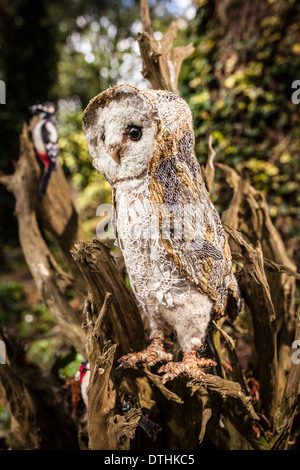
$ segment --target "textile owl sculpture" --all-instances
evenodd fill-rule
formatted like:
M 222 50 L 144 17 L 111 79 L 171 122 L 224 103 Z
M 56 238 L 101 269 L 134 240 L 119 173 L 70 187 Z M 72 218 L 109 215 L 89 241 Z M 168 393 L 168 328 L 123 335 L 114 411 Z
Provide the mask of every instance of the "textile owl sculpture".
M 165 373 L 162 378 L 163 383 L 185 373 L 199 381 L 204 381 L 205 375 L 202 369 L 214 365 L 215 361 L 197 357 L 203 347 L 210 319 L 226 314 L 226 307 L 230 316 L 234 317 L 240 309 L 240 297 L 237 282 L 231 270 L 231 255 L 226 236 L 218 214 L 210 199 L 201 175 L 201 169 L 194 153 L 194 132 L 191 112 L 186 102 L 172 92 L 157 90 L 141 90 L 126 84 L 107 89 L 90 101 L 83 114 L 83 127 L 94 167 L 101 172 L 112 187 L 112 197 L 114 209 L 114 219 L 117 241 L 123 254 L 126 267 L 134 294 L 149 320 L 151 344 L 144 351 L 128 354 L 118 360 L 123 367 L 133 367 L 142 362 L 152 365 L 161 361 L 170 361 L 158 370 Z M 182 362 L 171 362 L 173 356 L 164 350 L 164 336 L 174 330 L 183 353 Z

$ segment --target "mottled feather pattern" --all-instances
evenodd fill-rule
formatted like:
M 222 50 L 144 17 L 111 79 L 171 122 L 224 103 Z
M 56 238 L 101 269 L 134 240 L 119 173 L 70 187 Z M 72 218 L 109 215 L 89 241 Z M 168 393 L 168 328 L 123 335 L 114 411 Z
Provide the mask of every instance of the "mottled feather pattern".
M 133 292 L 149 320 L 151 345 L 142 352 L 128 354 L 119 360 L 123 367 L 134 367 L 141 361 L 153 366 L 153 354 L 155 353 L 154 361 L 168 360 L 163 348 L 163 338 L 170 331 L 175 330 L 184 356 L 183 362 L 175 367 L 173 363 L 165 369 L 165 381 L 186 372 L 200 380 L 205 376 L 198 369 L 206 365 L 211 366 L 212 362 L 198 359 L 193 352 L 202 348 L 211 318 L 229 313 L 232 319 L 239 311 L 241 302 L 238 286 L 232 270 L 230 249 L 219 215 L 211 201 L 202 178 L 201 168 L 194 153 L 194 138 L 192 114 L 186 102 L 174 93 L 162 90 L 139 90 L 129 85 L 119 85 L 103 92 L 91 100 L 84 113 L 83 126 L 94 165 L 112 185 L 112 197 L 114 208 L 114 217 L 118 244 L 122 251 Z M 141 137 L 136 143 L 123 138 L 131 124 L 142 130 Z M 147 237 L 146 233 L 153 215 L 158 220 L 158 232 L 156 238 Z M 119 149 L 119 159 L 117 163 L 110 156 L 111 149 Z M 157 353 L 157 337 L 162 341 L 162 345 Z M 230 312 L 225 311 L 229 297 L 230 301 Z M 137 235 L 134 239 L 132 233 Z

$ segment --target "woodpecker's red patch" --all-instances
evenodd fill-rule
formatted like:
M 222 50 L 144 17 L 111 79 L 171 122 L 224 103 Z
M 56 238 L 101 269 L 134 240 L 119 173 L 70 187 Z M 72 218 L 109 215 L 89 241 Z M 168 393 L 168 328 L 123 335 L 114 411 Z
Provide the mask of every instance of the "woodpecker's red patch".
M 82 363 L 79 370 L 80 372 L 80 383 L 82 382 L 83 378 L 85 375 L 87 371 L 88 369 L 89 371 L 88 361 L 86 361 Z
M 43 154 L 37 151 L 37 153 L 39 157 L 43 162 L 48 169 L 50 163 L 50 159 L 49 159 L 47 154 L 45 153 Z

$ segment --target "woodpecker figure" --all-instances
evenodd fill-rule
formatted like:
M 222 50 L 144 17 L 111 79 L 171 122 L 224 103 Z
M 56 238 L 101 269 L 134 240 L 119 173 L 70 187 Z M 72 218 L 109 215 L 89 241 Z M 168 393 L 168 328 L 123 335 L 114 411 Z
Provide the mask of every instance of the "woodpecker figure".
M 38 122 L 34 125 L 32 132 L 33 142 L 37 156 L 45 168 L 39 185 L 39 194 L 42 199 L 45 196 L 47 188 L 49 184 L 52 172 L 57 170 L 59 154 L 59 147 L 58 142 L 59 140 L 55 117 L 56 111 L 56 106 L 50 102 L 45 102 L 45 103 L 34 105 L 28 108 L 32 115 L 39 118 Z
M 81 388 L 81 392 L 82 398 L 86 406 L 88 406 L 87 389 L 89 383 L 90 373 L 90 368 L 89 361 L 87 360 L 83 362 L 82 362 L 79 369 L 76 374 L 75 376 L 75 380 L 79 382 L 80 382 Z
M 88 407 L 87 386 L 88 388 L 90 377 L 90 365 L 88 360 L 84 360 L 80 365 L 79 369 L 75 375 L 75 380 L 80 383 L 81 395 L 86 407 Z M 158 433 L 162 430 L 161 426 L 153 422 L 145 416 L 146 415 L 141 414 L 138 424 L 146 433 L 152 441 L 156 441 Z M 132 405 L 130 399 L 125 395 L 122 400 L 123 408 L 123 413 L 126 414 L 132 409 Z

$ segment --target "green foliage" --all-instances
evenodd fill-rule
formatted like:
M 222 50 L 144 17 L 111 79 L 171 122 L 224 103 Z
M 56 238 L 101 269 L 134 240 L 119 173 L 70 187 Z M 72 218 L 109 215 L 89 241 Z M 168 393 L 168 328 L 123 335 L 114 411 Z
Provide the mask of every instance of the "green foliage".
M 259 440 L 260 444 L 265 447 L 268 447 L 269 444 L 267 440 L 262 436 L 261 436 Z
M 58 353 L 63 344 L 62 338 L 57 334 L 56 325 L 51 314 L 43 303 L 32 301 L 22 285 L 17 282 L 9 281 L 11 282 L 0 282 L 0 325 L 7 327 L 10 333 L 25 341 L 27 345 L 29 357 L 42 364 L 49 365 L 54 355 Z
M 61 342 L 58 338 L 44 338 L 46 339 L 41 339 L 34 341 L 31 343 L 27 353 L 28 354 L 28 358 L 35 362 L 40 364 L 44 368 L 49 367 L 52 361 L 55 356 L 60 350 Z
M 11 281 L 12 282 L 0 282 L 0 325 L 7 327 L 10 333 L 16 335 L 25 342 L 29 358 L 43 367 L 48 368 L 56 355 L 61 355 L 59 367 L 60 374 L 64 378 L 69 378 L 74 376 L 80 364 L 85 359 L 72 348 L 68 353 L 62 353 L 64 342 L 49 311 L 43 303 L 31 301 L 23 287 L 20 283 Z M 0 430 L 4 425 L 6 409 L 1 407 L 0 402 Z
M 185 32 L 187 40 L 195 42 L 196 50 L 192 57 L 184 63 L 180 79 L 181 94 L 187 99 L 193 112 L 196 136 L 196 151 L 200 162 L 205 164 L 208 152 L 208 137 L 212 134 L 214 148 L 216 152 L 216 161 L 223 162 L 246 174 L 253 185 L 266 194 L 270 207 L 270 212 L 277 226 L 286 238 L 292 236 L 300 226 L 298 205 L 300 176 L 298 171 L 300 160 L 300 138 L 299 131 L 300 119 L 299 106 L 293 104 L 291 100 L 293 81 L 299 78 L 300 62 L 300 3 L 286 1 L 274 2 L 263 1 L 264 16 L 257 11 L 254 26 L 249 23 L 239 25 L 243 20 L 242 15 L 231 16 L 230 4 L 226 11 L 222 24 L 212 0 L 201 1 L 195 20 Z M 235 3 L 235 9 L 240 7 Z M 240 8 L 245 8 L 242 2 Z
M 129 276 L 126 274 L 124 279 L 125 283 L 126 286 L 129 291 L 130 291 L 132 290 L 130 282 Z
M 91 237 L 95 237 L 96 226 L 100 219 L 96 217 L 96 209 L 100 204 L 111 203 L 111 190 L 110 186 L 104 179 L 93 167 L 82 129 L 82 111 L 78 111 L 71 113 L 64 113 L 58 117 L 58 125 L 60 137 L 60 160 L 65 173 L 75 190 L 74 195 L 78 209 L 86 231 Z
M 9 412 L 8 407 L 4 405 L 4 402 L 0 401 L 0 434 L 4 433 L 8 433 L 10 429 L 11 423 L 10 413 Z
M 19 325 L 20 330 L 19 335 L 25 338 L 33 338 L 40 335 L 44 335 L 49 336 L 49 332 L 55 325 L 53 318 L 49 311 L 43 303 L 36 303 L 22 310 L 21 321 Z
M 85 360 L 81 354 L 77 353 L 75 349 L 71 348 L 70 352 L 60 358 L 59 371 L 60 375 L 63 379 L 67 379 L 74 378 L 74 377 L 80 366 L 83 361 Z
M 21 313 L 23 304 L 25 298 L 25 294 L 23 288 L 19 283 L 11 281 L 7 283 L 0 283 L 0 324 L 4 325 L 9 326 L 16 324 L 20 318 Z
M 13 170 L 12 161 L 17 159 L 19 150 L 18 134 L 21 130 L 23 121 L 27 120 L 28 112 L 28 106 L 40 100 L 54 99 L 51 89 L 57 78 L 57 68 L 58 52 L 56 46 L 57 30 L 57 22 L 53 16 L 49 14 L 48 6 L 50 2 L 37 0 L 17 0 L 13 2 L 0 2 L 0 79 L 6 82 L 6 105 L 1 105 L 0 122 L 0 138 L 1 142 L 0 157 L 0 170 L 9 173 Z M 13 216 L 14 204 L 13 196 L 9 195 L 4 188 L 0 185 L 0 219 L 5 219 L 6 223 L 0 225 L 0 242 L 7 241 L 11 244 L 17 244 L 17 229 L 16 220 Z
M 61 1 L 55 0 L 17 0 L 12 3 L 6 1 L 0 3 L 0 79 L 5 81 L 7 90 L 6 105 L 1 105 L 0 122 L 0 170 L 8 173 L 13 171 L 12 161 L 18 159 L 19 147 L 19 135 L 23 122 L 29 119 L 28 106 L 35 103 L 50 100 L 60 104 L 62 110 L 82 110 L 90 98 L 117 81 L 120 76 L 119 70 L 124 63 L 123 56 L 127 54 L 127 62 L 133 54 L 134 40 L 118 48 L 119 41 L 130 36 L 130 30 L 138 15 L 138 6 L 135 2 L 120 0 L 65 0 Z M 17 228 L 16 219 L 13 215 L 14 198 L 0 185 L 0 217 L 7 222 L 0 226 L 0 243 L 17 244 Z M 128 70 L 136 69 L 136 62 L 132 61 Z
M 93 7 L 83 6 L 76 19 L 75 24 L 68 24 L 64 18 L 60 23 L 60 29 L 66 32 L 65 40 L 61 47 L 58 65 L 58 79 L 55 85 L 54 90 L 61 101 L 61 106 L 67 107 L 85 107 L 90 99 L 104 89 L 115 83 L 124 73 L 125 67 L 127 72 L 132 73 L 135 66 L 134 55 L 135 40 L 131 37 L 130 29 L 134 30 L 138 13 L 137 5 L 133 2 L 123 6 L 124 2 L 116 0 L 106 8 L 100 8 L 94 3 Z M 118 13 L 118 9 L 122 9 L 122 17 Z

